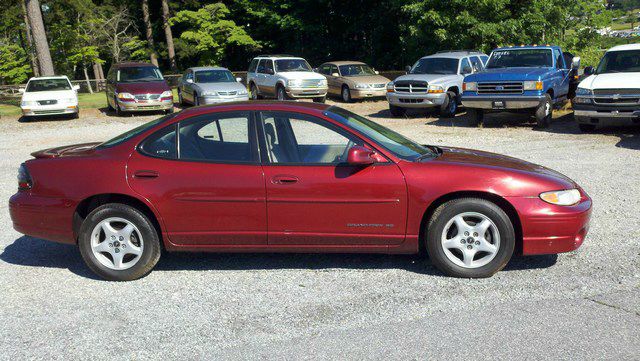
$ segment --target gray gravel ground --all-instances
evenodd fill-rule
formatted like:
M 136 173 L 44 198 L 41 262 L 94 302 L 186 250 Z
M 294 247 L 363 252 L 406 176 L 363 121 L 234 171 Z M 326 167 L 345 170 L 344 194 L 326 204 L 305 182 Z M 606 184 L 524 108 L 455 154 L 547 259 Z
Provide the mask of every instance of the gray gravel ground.
M 57 145 L 104 140 L 158 116 L 115 118 L 101 113 L 85 114 L 81 119 L 20 123 L 14 118 L 0 118 L 0 185 L 0 268 L 0 359 L 296 359 L 414 359 L 435 358 L 464 359 L 640 359 L 640 128 L 614 128 L 595 134 L 580 134 L 568 115 L 557 117 L 549 130 L 535 132 L 523 117 L 510 116 L 492 117 L 483 129 L 469 127 L 463 114 L 452 120 L 440 120 L 423 113 L 411 113 L 407 119 L 390 119 L 384 102 L 365 102 L 344 106 L 422 142 L 482 149 L 515 156 L 559 170 L 579 182 L 594 199 L 591 232 L 581 250 L 557 256 L 515 257 L 505 270 L 490 279 L 472 280 L 446 278 L 419 256 L 347 255 L 165 254 L 154 272 L 142 280 L 126 283 L 99 281 L 86 269 L 76 248 L 27 237 L 12 230 L 6 201 L 16 190 L 16 169 L 34 150 Z

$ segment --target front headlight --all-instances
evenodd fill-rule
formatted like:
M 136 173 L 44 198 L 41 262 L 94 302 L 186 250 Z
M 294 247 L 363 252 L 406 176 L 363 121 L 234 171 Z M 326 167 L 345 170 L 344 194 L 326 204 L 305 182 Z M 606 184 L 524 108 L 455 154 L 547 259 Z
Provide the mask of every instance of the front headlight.
M 585 96 L 592 95 L 593 93 L 593 91 L 589 89 L 583 88 L 578 87 L 576 91 L 576 95 L 579 96 Z
M 477 83 L 475 82 L 467 82 L 463 83 L 463 91 L 477 91 Z
M 302 85 L 302 80 L 300 79 L 294 79 L 292 80 L 288 80 L 287 82 L 287 86 L 292 87 L 301 87 Z
M 37 104 L 37 102 L 35 101 L 22 101 L 21 104 L 22 107 L 32 106 L 36 106 Z
M 239 90 L 237 94 L 240 95 L 244 95 L 248 94 L 248 91 L 244 88 L 240 90 Z
M 528 90 L 543 90 L 543 82 L 541 81 L 525 81 L 523 84 L 523 88 L 525 91 Z
M 388 83 L 387 84 L 386 89 L 387 87 L 387 92 L 394 92 L 394 82 L 392 81 Z
M 429 85 L 428 88 L 428 93 L 442 93 L 444 92 L 444 88 L 442 86 L 434 85 Z
M 328 84 L 326 77 L 324 80 L 323 78 L 320 82 L 320 85 L 325 86 Z
M 571 190 L 566 190 L 546 192 L 540 194 L 539 197 L 544 201 L 548 203 L 558 205 L 565 206 L 569 206 L 577 204 L 580 201 L 581 197 L 580 191 L 577 189 L 569 189 Z
M 132 94 L 124 92 L 117 94 L 118 99 L 125 100 L 133 100 L 134 98 L 134 96 Z

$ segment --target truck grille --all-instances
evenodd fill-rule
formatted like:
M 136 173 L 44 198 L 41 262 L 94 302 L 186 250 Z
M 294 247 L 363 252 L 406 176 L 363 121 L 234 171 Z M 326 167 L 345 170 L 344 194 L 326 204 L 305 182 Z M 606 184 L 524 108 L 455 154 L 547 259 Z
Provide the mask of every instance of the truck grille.
M 321 86 L 323 82 L 322 80 L 304 79 L 306 80 L 302 80 L 301 85 L 301 87 L 305 88 L 307 87 L 312 88 L 316 88 Z
M 594 91 L 594 95 L 639 95 L 640 97 L 640 89 L 595 89 Z
M 134 96 L 136 100 L 156 100 L 160 98 L 160 94 L 139 94 Z
M 640 104 L 640 89 L 594 89 L 594 96 L 593 100 L 595 104 L 599 105 L 610 106 L 636 106 Z
M 423 81 L 403 81 L 401 80 L 394 83 L 394 88 L 395 92 L 402 93 L 428 93 L 428 83 Z
M 478 84 L 478 94 L 523 94 L 523 82 L 483 82 Z

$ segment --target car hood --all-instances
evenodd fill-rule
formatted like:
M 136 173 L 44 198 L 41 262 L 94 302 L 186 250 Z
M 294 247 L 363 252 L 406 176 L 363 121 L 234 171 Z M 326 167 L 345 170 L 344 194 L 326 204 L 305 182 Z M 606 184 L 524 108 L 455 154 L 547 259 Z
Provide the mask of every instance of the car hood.
M 521 81 L 528 80 L 538 80 L 545 76 L 553 68 L 543 67 L 516 67 L 512 68 L 500 68 L 486 69 L 478 73 L 472 74 L 465 77 L 465 81 L 499 81 L 503 80 L 507 81 L 512 80 L 517 80 Z
M 579 87 L 589 89 L 621 89 L 640 88 L 640 73 L 636 72 L 631 73 L 606 73 L 589 76 L 580 82 Z
M 327 79 L 324 75 L 313 72 L 297 71 L 295 72 L 282 72 L 278 73 L 278 75 L 287 80 L 301 79 L 320 80 Z
M 220 82 L 216 83 L 197 83 L 196 86 L 202 91 L 208 92 L 219 91 L 238 91 L 246 89 L 242 83 L 236 82 Z
M 22 97 L 22 101 L 28 101 L 49 100 L 55 99 L 76 98 L 78 94 L 73 90 L 60 90 L 58 91 L 53 91 L 31 92 L 25 92 Z
M 515 158 L 499 154 L 469 149 L 448 147 L 441 147 L 442 153 L 435 161 L 439 162 L 452 163 L 472 166 L 474 167 L 491 168 L 504 171 L 514 171 L 520 173 L 525 173 L 559 183 L 564 188 L 572 188 L 577 187 L 576 183 L 565 175 L 546 167 Z
M 365 76 L 357 76 L 343 77 L 345 80 L 354 84 L 384 84 L 386 85 L 390 80 L 387 78 L 380 75 L 369 75 Z
M 75 156 L 82 156 L 86 155 L 91 154 L 95 151 L 95 147 L 102 143 L 97 142 L 93 143 L 86 143 L 70 145 L 63 146 L 45 149 L 41 150 L 31 153 L 34 158 L 53 158 Z
M 393 81 L 404 80 L 412 80 L 425 81 L 430 84 L 435 84 L 451 82 L 456 80 L 458 75 L 453 74 L 449 75 L 435 74 L 408 74 L 398 77 Z
M 143 82 L 121 83 L 117 83 L 115 88 L 117 93 L 124 92 L 135 94 L 159 94 L 170 89 L 166 81 L 162 79 L 161 81 Z

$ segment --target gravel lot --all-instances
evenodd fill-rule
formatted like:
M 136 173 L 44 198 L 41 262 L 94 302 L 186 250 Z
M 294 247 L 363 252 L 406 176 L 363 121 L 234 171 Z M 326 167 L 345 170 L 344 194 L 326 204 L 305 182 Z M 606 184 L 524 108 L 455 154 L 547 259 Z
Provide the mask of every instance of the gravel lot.
M 468 147 L 508 154 L 556 169 L 578 181 L 595 200 L 591 230 L 583 247 L 574 253 L 551 256 L 514 258 L 504 271 L 490 279 L 472 280 L 444 278 L 426 261 L 417 256 L 345 255 L 165 254 L 154 272 L 142 280 L 126 283 L 98 281 L 85 267 L 76 248 L 27 237 L 13 231 L 6 202 L 16 189 L 15 176 L 19 165 L 32 151 L 57 145 L 104 140 L 158 116 L 115 118 L 99 112 L 84 112 L 81 120 L 60 120 L 23 123 L 14 118 L 0 118 L 1 150 L 0 167 L 0 273 L 0 359 L 48 358 L 59 359 L 322 359 L 364 358 L 368 359 L 481 358 L 504 359 L 640 359 L 640 128 L 616 128 L 589 135 L 581 134 L 567 113 L 559 113 L 549 130 L 535 131 L 525 118 L 514 116 L 491 117 L 484 128 L 470 128 L 463 114 L 452 120 L 434 118 L 424 113 L 410 113 L 408 119 L 390 119 L 385 102 L 364 102 L 344 106 L 420 141 L 433 144 Z

